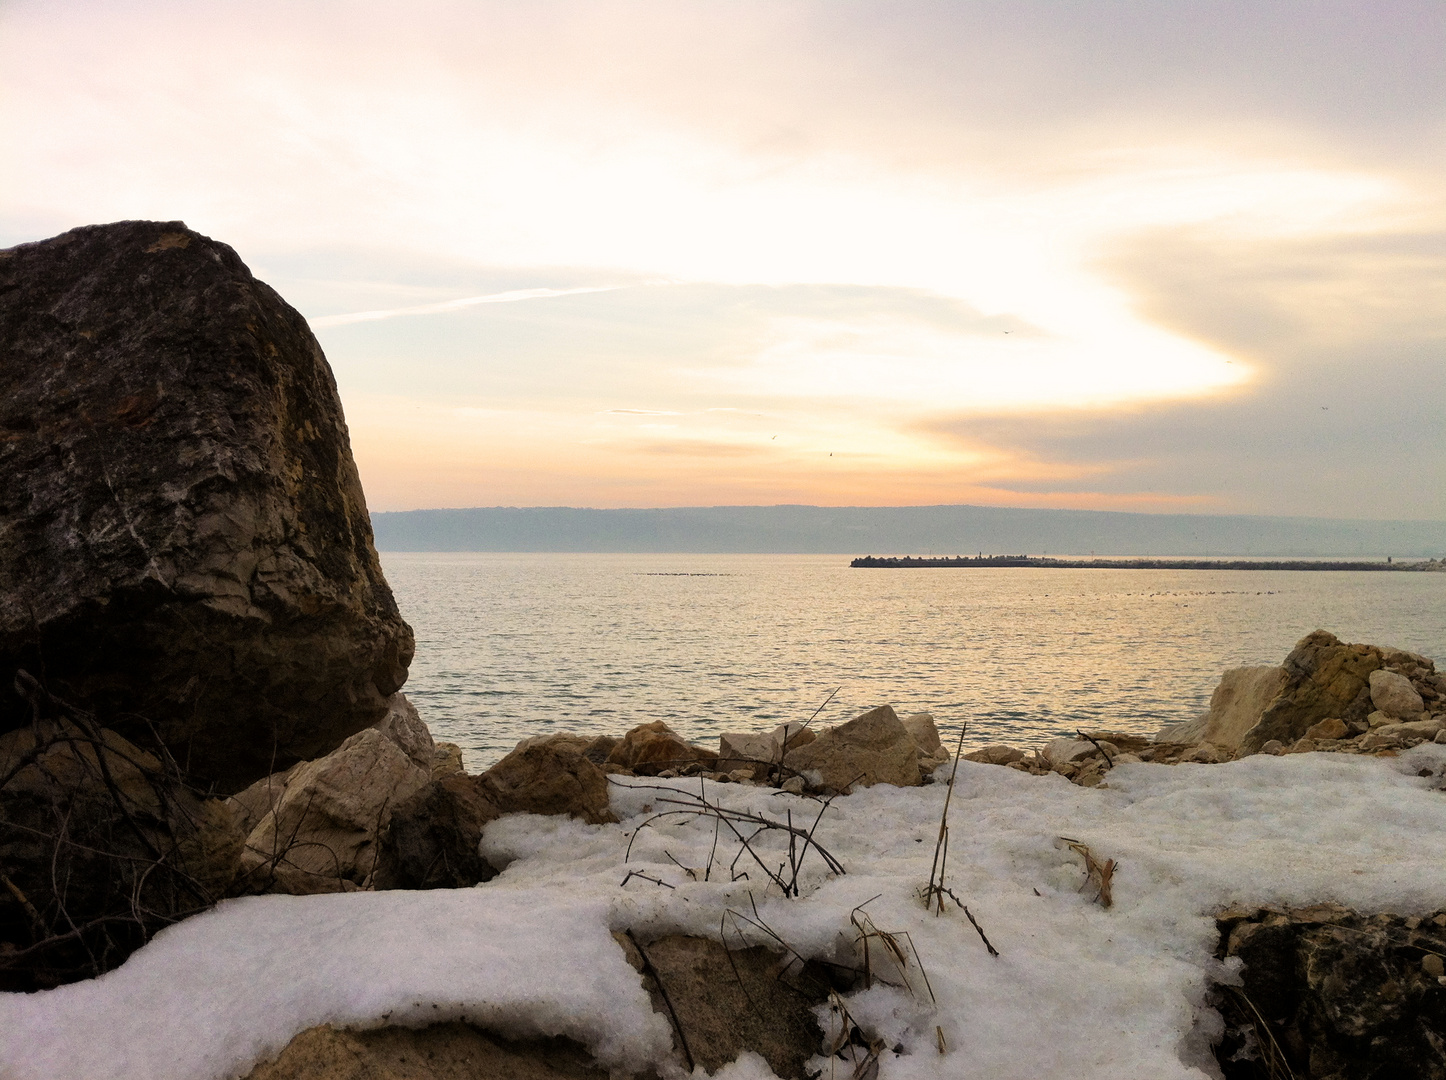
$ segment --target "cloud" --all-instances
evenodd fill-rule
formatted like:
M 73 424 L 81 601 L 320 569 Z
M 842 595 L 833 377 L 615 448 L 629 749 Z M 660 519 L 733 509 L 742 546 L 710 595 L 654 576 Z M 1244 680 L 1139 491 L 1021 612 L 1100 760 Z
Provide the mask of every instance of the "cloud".
M 403 8 L 373 0 L 215 5 L 149 0 L 68 6 L 17 0 L 0 7 L 0 244 L 32 238 L 86 221 L 175 216 L 228 242 L 314 321 L 336 371 L 375 505 L 584 499 L 722 501 L 1093 500 L 1133 506 L 1184 499 L 1239 510 L 1446 515 L 1424 474 L 1443 474 L 1441 288 L 1446 217 L 1446 9 L 1433 0 L 1299 5 L 1278 0 L 1108 0 L 1088 5 L 902 0 L 889 4 L 553 0 L 527 5 L 439 0 Z M 667 416 L 685 453 L 640 453 L 637 426 Z

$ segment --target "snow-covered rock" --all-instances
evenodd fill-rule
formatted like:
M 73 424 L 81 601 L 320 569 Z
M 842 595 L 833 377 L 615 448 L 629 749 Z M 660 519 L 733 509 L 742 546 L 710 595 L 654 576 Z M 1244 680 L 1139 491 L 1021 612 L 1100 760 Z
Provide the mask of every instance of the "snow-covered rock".
M 873 786 L 831 803 L 814 835 L 847 871 L 837 876 L 812 852 L 802 865 L 800 898 L 721 871 L 737 846 L 715 848 L 715 821 L 686 816 L 639 828 L 660 809 L 658 787 L 695 791 L 700 781 L 614 778 L 613 803 L 620 825 L 510 814 L 487 826 L 483 854 L 506 871 L 474 889 L 243 898 L 170 928 L 105 977 L 40 994 L 0 994 L 0 1074 L 12 1080 L 224 1080 L 277 1053 L 299 1032 L 318 1025 L 423 1024 L 463 1018 L 511 1038 L 562 1035 L 580 1041 L 605 1068 L 642 1071 L 669 1057 L 672 1038 L 611 932 L 716 934 L 730 911 L 760 920 L 804 955 L 859 962 L 852 915 L 861 905 L 878 930 L 907 934 L 929 976 L 927 991 L 912 950 L 900 971 L 874 938 L 875 985 L 842 999 L 866 1037 L 884 1041 L 880 1080 L 1202 1079 L 1215 1074 L 1207 1037 L 1222 1026 L 1206 998 L 1212 983 L 1237 978 L 1239 969 L 1217 959 L 1217 914 L 1231 905 L 1305 907 L 1327 898 L 1354 909 L 1418 916 L 1437 911 L 1446 892 L 1446 747 L 1427 744 L 1388 759 L 1335 754 L 1259 755 L 1210 767 L 1119 763 L 1094 790 L 1001 767 L 963 762 L 952 792 L 947 881 L 1002 955 L 992 958 L 961 911 L 927 914 L 916 893 L 928 880 L 946 788 Z M 748 813 L 813 820 L 818 803 L 763 788 L 709 784 L 709 796 Z M 1093 903 L 1081 856 L 1058 838 L 1069 837 L 1115 863 L 1111 909 Z M 761 856 L 786 862 L 786 837 L 760 836 Z M 766 1079 L 761 1065 L 739 1063 L 726 1076 Z M 671 887 L 635 877 L 621 884 L 634 868 Z

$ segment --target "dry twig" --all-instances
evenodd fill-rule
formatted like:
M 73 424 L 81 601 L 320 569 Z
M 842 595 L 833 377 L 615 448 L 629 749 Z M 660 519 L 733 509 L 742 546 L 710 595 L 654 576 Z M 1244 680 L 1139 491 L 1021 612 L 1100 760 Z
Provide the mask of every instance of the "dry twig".
M 1102 863 L 1097 860 L 1088 846 L 1082 842 L 1061 837 L 1069 847 L 1085 859 L 1086 878 L 1080 887 L 1081 891 L 1093 882 L 1097 889 L 1095 900 L 1105 909 L 1112 907 L 1112 877 L 1119 864 L 1113 859 L 1107 859 Z

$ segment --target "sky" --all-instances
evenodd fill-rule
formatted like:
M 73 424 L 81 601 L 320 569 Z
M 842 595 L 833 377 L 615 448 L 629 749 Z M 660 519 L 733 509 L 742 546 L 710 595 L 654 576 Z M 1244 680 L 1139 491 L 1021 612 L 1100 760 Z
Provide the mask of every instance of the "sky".
M 1118 510 L 1446 520 L 1446 6 L 1437 1 L 1099 0 L 528 2 L 216 2 L 0 0 L 0 247 L 123 218 L 177 219 L 227 244 L 309 319 L 335 371 L 370 507 L 977 504 Z

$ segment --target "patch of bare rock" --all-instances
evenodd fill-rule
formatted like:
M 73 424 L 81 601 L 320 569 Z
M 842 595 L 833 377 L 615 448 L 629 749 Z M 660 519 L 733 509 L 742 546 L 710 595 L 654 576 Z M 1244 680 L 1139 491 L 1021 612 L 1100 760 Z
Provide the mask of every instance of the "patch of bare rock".
M 1281 1077 L 1441 1080 L 1446 1077 L 1446 1047 L 1439 1033 L 1446 1030 L 1446 997 L 1440 990 L 1446 979 L 1446 913 L 1407 917 L 1389 914 L 1363 915 L 1330 903 L 1306 908 L 1232 909 L 1218 915 L 1218 959 L 1243 961 L 1239 981 L 1215 986 L 1212 998 L 1226 1025 L 1215 1052 L 1226 1080 L 1265 1080 Z
M 260 1064 L 248 1076 L 248 1080 L 610 1080 L 608 1071 L 596 1067 L 583 1047 L 563 1038 L 511 1042 L 464 1023 L 446 1023 L 419 1029 L 388 1027 L 359 1031 L 325 1025 L 299 1033 L 274 1061 Z
M 1390 755 L 1425 741 L 1446 742 L 1446 678 L 1436 672 L 1433 661 L 1412 652 L 1374 645 L 1344 643 L 1322 629 L 1300 640 L 1280 666 L 1242 667 L 1226 671 L 1212 695 L 1209 711 L 1195 720 L 1162 728 L 1153 738 L 1124 733 L 1088 732 L 1075 739 L 1060 738 L 1033 752 L 998 744 L 964 755 L 966 760 L 1009 767 L 1036 775 L 1055 773 L 1085 787 L 1105 783 L 1109 769 L 1130 761 L 1214 764 L 1257 753 L 1284 754 L 1311 752 Z

